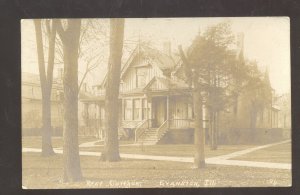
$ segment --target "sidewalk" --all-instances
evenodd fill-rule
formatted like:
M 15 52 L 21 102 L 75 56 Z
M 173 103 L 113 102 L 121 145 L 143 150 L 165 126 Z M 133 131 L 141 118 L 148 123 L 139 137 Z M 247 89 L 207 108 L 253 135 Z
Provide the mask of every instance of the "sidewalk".
M 215 157 L 207 158 L 205 160 L 206 164 L 225 165 L 233 166 L 254 167 L 266 168 L 279 169 L 284 169 L 291 170 L 291 164 L 289 163 L 281 163 L 259 162 L 251 161 L 231 160 L 228 159 L 232 158 L 237 157 L 254 151 L 273 146 L 281 144 L 290 142 L 290 140 L 286 140 L 288 141 L 284 141 L 271 144 L 264 145 L 247 149 L 232 153 Z M 193 162 L 194 158 L 192 157 L 185 157 L 157 156 L 153 155 L 131 154 L 126 154 L 122 153 L 120 154 L 121 158 L 135 159 L 144 160 L 170 161 L 179 162 L 186 162 L 190 163 Z M 96 156 L 98 157 L 102 154 L 99 152 L 95 152 L 81 151 L 79 152 L 81 156 Z M 24 148 L 23 147 L 22 152 L 41 152 L 41 149 L 31 148 Z M 55 153 L 62 154 L 63 151 L 60 149 L 54 149 Z

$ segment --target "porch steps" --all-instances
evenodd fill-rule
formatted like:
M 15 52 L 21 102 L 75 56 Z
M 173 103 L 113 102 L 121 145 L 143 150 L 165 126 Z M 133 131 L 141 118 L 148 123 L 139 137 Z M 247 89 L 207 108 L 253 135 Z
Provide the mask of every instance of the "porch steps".
M 159 141 L 157 135 L 157 128 L 149 128 L 151 129 L 147 129 L 141 136 L 137 142 L 139 144 L 150 145 L 154 145 Z

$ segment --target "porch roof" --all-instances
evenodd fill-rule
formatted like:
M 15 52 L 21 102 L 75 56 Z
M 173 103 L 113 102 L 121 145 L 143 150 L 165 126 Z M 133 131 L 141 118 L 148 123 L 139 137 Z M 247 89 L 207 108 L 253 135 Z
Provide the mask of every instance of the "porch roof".
M 176 92 L 177 91 L 185 91 L 189 90 L 189 88 L 187 84 L 181 81 L 173 80 L 169 78 L 158 77 L 154 77 L 146 86 L 144 89 L 145 92 L 159 92 L 172 91 Z
M 187 84 L 181 81 L 178 81 L 167 78 L 159 77 L 155 77 L 143 88 L 137 88 L 133 90 L 122 92 L 120 92 L 119 97 L 120 100 L 123 97 L 129 96 L 140 95 L 139 96 L 144 94 L 152 96 L 156 96 L 177 95 L 189 95 L 186 93 L 190 92 L 190 89 Z M 80 98 L 81 103 L 82 102 L 101 102 L 105 101 L 105 95 L 103 94 L 101 95 L 96 95 L 85 97 Z

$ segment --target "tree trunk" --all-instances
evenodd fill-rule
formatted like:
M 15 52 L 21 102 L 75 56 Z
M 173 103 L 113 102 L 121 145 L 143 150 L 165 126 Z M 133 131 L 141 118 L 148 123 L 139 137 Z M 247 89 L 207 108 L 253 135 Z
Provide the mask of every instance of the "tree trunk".
M 215 121 L 214 119 L 215 125 L 214 124 L 215 128 L 214 139 L 214 144 L 215 144 L 213 148 L 213 150 L 217 150 L 218 146 L 218 138 L 219 124 L 219 112 L 218 110 L 215 114 Z
M 209 125 L 210 123 L 209 128 L 210 128 L 209 131 L 209 137 L 210 141 L 209 139 L 210 147 L 211 150 L 214 144 L 213 142 L 214 142 L 213 137 L 214 131 L 213 132 L 214 128 L 213 124 L 214 126 L 213 117 L 213 113 L 214 112 L 210 111 L 210 118 L 209 122 L 210 120 Z
M 215 112 L 213 111 L 211 115 L 211 134 L 210 139 L 211 137 L 211 143 L 210 141 L 211 145 L 210 146 L 211 150 L 216 150 L 217 148 L 217 112 Z
M 104 150 L 101 156 L 101 159 L 107 161 L 118 161 L 120 160 L 118 139 L 119 103 L 118 99 L 119 95 L 120 76 L 121 66 L 121 61 L 123 44 L 124 28 L 124 19 L 111 19 L 110 24 L 110 52 L 108 68 L 107 81 L 106 85 L 105 108 L 105 129 L 106 133 L 105 140 Z
M 257 111 L 254 107 L 251 112 L 250 125 L 251 132 L 250 135 L 249 140 L 252 144 L 253 142 L 254 140 L 255 142 L 254 137 L 256 136 L 254 136 L 256 128 L 257 118 Z
M 52 132 L 51 123 L 51 96 L 52 78 L 52 74 L 48 75 L 50 79 L 48 83 L 45 71 L 44 51 L 43 46 L 41 24 L 41 20 L 39 19 L 34 20 L 34 21 L 36 36 L 37 51 L 38 59 L 39 74 L 40 78 L 40 82 L 42 97 L 42 150 L 41 155 L 44 156 L 49 156 L 54 154 L 51 141 L 51 130 Z M 52 58 L 54 61 L 54 42 L 52 42 L 52 37 L 49 37 L 49 60 L 51 60 L 48 64 L 48 72 L 52 73 L 51 72 L 51 68 L 53 69 Z M 52 35 L 54 34 L 55 37 L 55 34 L 53 31 Z
M 51 119 L 51 104 L 50 97 L 48 96 L 44 96 L 42 99 L 42 125 L 43 123 L 42 132 L 42 156 L 47 156 L 55 154 L 52 147 L 51 138 L 52 134 Z
M 63 44 L 64 62 L 64 77 L 63 81 L 64 93 L 64 116 L 63 139 L 63 180 L 66 182 L 72 182 L 82 180 L 82 175 L 81 171 L 80 162 L 78 140 L 78 58 L 79 40 L 80 34 L 81 20 L 77 19 L 68 19 L 68 27 L 66 31 L 60 33 L 62 40 Z
M 202 105 L 203 105 L 202 100 L 202 98 L 199 90 L 197 86 L 195 86 L 195 89 L 193 93 L 194 109 L 195 120 L 194 139 L 195 150 L 194 163 L 195 168 L 204 168 L 205 166 L 205 155 L 204 151 L 205 143 L 205 137 L 202 119 L 203 121 L 202 114 L 203 110 Z

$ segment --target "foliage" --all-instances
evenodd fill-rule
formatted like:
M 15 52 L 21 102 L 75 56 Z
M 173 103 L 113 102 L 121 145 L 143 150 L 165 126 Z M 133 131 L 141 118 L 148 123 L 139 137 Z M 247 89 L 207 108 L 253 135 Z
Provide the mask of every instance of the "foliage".
M 198 77 L 198 81 L 202 87 L 209 95 L 209 101 L 207 104 L 211 109 L 215 111 L 224 109 L 224 105 L 225 106 L 229 99 L 225 97 L 229 96 L 228 91 L 228 87 L 231 83 L 231 78 L 233 78 L 233 67 L 237 63 L 235 51 L 233 46 L 235 42 L 234 41 L 234 36 L 231 30 L 230 23 L 228 22 L 224 22 L 218 24 L 214 26 L 209 27 L 203 34 L 199 33 L 194 40 L 192 44 L 189 48 L 187 54 L 189 65 L 185 67 L 186 78 L 191 78 L 190 76 L 193 71 L 197 72 Z

